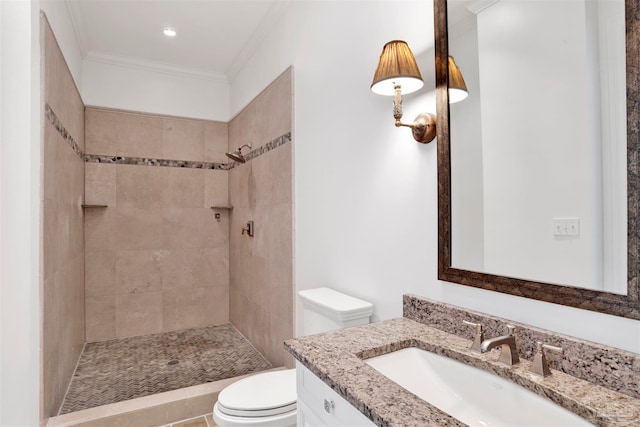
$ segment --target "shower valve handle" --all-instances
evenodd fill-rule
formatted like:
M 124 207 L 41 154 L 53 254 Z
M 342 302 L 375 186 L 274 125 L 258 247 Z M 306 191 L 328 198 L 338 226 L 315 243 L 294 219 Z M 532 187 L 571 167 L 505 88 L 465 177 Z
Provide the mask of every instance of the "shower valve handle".
M 244 235 L 246 231 L 246 233 L 249 237 L 253 237 L 254 233 L 254 221 L 248 221 L 246 227 L 244 228 L 242 228 L 242 233 L 240 234 Z

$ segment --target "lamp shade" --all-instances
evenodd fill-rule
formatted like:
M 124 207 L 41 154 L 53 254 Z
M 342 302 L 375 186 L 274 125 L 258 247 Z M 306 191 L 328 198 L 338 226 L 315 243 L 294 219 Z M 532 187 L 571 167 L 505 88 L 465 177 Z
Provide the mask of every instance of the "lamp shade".
M 394 95 L 396 86 L 400 85 L 403 93 L 405 94 L 417 91 L 423 86 L 422 78 L 413 54 L 406 42 L 399 40 L 395 40 L 387 43 L 383 48 L 371 87 L 372 92 L 381 95 Z
M 468 96 L 468 92 L 467 87 L 461 72 L 455 62 L 453 57 L 449 56 L 448 59 L 449 81 L 449 103 L 455 103 L 464 100 Z

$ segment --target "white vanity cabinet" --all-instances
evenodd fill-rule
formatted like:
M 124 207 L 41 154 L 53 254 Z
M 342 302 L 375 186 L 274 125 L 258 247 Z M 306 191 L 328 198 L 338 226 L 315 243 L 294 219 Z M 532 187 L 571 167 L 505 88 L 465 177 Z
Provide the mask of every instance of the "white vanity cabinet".
M 368 427 L 376 425 L 372 422 L 310 371 L 300 363 L 296 362 L 297 399 L 297 411 L 298 415 L 297 426 L 302 427 Z

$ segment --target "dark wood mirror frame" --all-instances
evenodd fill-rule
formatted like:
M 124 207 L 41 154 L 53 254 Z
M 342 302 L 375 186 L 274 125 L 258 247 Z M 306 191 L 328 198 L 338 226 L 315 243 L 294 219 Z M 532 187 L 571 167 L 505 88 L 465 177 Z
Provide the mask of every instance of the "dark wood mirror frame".
M 640 320 L 640 54 L 640 0 L 625 0 L 626 32 L 627 106 L 628 232 L 628 295 L 622 295 L 576 287 L 532 281 L 454 268 L 451 264 L 451 212 L 450 129 L 448 94 L 448 49 L 447 0 L 434 0 L 437 127 L 439 242 L 438 257 L 438 276 L 440 280 L 513 295 L 619 316 Z

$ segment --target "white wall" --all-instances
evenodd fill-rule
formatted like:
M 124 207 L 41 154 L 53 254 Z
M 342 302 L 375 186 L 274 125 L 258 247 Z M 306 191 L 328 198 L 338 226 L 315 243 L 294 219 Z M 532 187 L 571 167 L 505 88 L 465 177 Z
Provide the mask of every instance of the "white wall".
M 132 61 L 123 61 L 119 58 L 89 55 L 83 62 L 82 71 L 83 75 L 82 96 L 86 105 L 105 107 L 210 120 L 229 121 L 229 85 L 226 80 L 205 75 L 199 76 L 179 70 L 172 70 L 165 67 L 154 67 Z
M 599 86 L 596 55 L 594 63 L 589 60 L 593 50 L 586 38 L 586 16 L 585 3 L 581 1 L 543 2 L 528 2 L 503 0 L 478 13 L 478 41 L 481 96 L 485 218 L 485 272 L 547 282 L 596 288 L 602 284 L 602 212 L 601 189 Z M 552 218 L 580 218 L 580 236 L 555 237 L 552 225 Z M 595 69 L 595 80 L 587 71 Z
M 450 54 L 456 57 L 471 93 L 465 101 L 451 105 L 452 196 L 452 265 L 460 268 L 621 293 L 626 293 L 626 134 L 624 1 L 582 1 L 528 2 L 502 0 L 474 13 L 462 9 L 455 15 L 467 17 L 449 24 Z M 580 237 L 554 237 L 550 224 L 553 217 L 580 217 Z M 486 224 L 486 244 L 482 231 Z M 539 31 L 544 21 L 544 33 Z
M 452 249 L 451 262 L 454 267 L 476 271 L 484 271 L 484 221 L 483 154 L 481 112 L 480 103 L 482 97 L 478 69 L 478 47 L 476 19 L 474 15 L 455 25 L 449 27 L 449 55 L 453 57 L 463 74 L 469 95 L 464 101 L 450 104 L 451 185 L 455 190 L 452 194 L 451 207 L 452 225 Z
M 436 143 L 421 145 L 414 142 L 407 129 L 395 129 L 391 112 L 391 100 L 372 94 L 369 87 L 383 44 L 392 39 L 405 39 L 418 56 L 423 74 L 431 73 L 433 59 L 419 54 L 428 50 L 433 39 L 431 2 L 295 2 L 231 84 L 231 112 L 237 111 L 251 99 L 290 64 L 294 64 L 295 140 L 295 238 L 296 286 L 298 290 L 327 285 L 373 302 L 375 320 L 401 316 L 401 294 L 412 293 L 640 353 L 640 322 L 437 281 L 437 210 Z M 421 110 L 428 110 L 432 103 L 433 77 L 426 77 L 424 90 L 404 98 L 406 117 L 411 119 Z M 300 310 L 298 306 L 298 331 L 300 324 Z
M 295 232 L 296 284 L 298 290 L 322 286 L 329 286 L 372 301 L 376 305 L 375 319 L 395 317 L 401 313 L 401 292 L 408 290 L 419 290 L 424 280 L 435 267 L 437 245 L 435 191 L 436 176 L 435 161 L 435 144 L 423 145 L 414 142 L 409 129 L 396 129 L 393 124 L 392 99 L 373 94 L 369 89 L 382 47 L 390 39 L 405 39 L 421 60 L 420 52 L 432 49 L 433 22 L 431 5 L 427 2 L 305 2 L 296 3 L 232 83 L 232 109 L 243 105 L 290 64 L 294 64 L 295 131 L 294 135 L 296 228 Z M 427 103 L 421 101 L 435 85 L 427 73 L 434 68 L 432 55 L 421 64 L 426 76 L 426 85 L 422 91 L 405 97 L 405 115 L 410 121 L 422 110 L 433 109 L 433 98 Z
M 41 148 L 40 127 L 41 108 L 40 97 L 39 1 L 1 1 L 0 7 L 0 241 L 0 425 L 8 427 L 19 426 L 37 426 L 39 422 L 40 348 L 41 317 L 39 268 L 40 264 L 40 152 Z

